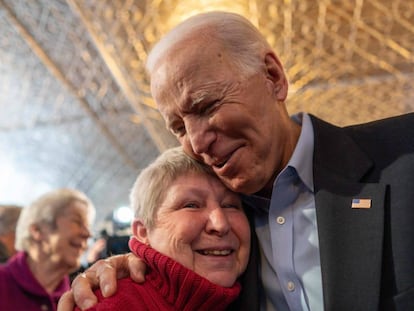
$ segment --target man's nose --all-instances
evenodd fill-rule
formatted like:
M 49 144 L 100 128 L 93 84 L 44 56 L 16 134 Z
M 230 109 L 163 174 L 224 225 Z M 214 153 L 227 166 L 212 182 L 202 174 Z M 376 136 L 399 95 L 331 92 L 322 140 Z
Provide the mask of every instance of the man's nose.
M 185 125 L 186 126 L 188 143 L 190 144 L 191 148 L 196 155 L 201 155 L 209 150 L 210 146 L 214 141 L 216 136 L 214 132 L 209 124 L 208 120 L 206 120 L 199 118 L 192 118 L 187 121 Z

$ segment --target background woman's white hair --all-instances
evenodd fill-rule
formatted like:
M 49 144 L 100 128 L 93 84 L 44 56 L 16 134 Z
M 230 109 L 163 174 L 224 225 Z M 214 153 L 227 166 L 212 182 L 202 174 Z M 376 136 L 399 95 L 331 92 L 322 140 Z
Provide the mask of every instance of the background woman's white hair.
M 265 38 L 249 20 L 237 14 L 226 12 L 214 11 L 212 12 L 204 13 L 193 16 L 176 26 L 169 32 L 154 46 L 147 59 L 146 68 L 149 74 L 153 72 L 158 62 L 171 47 L 193 35 L 204 35 L 210 39 L 217 40 L 232 57 L 233 62 L 242 72 L 246 77 L 257 72 L 263 64 L 261 54 L 264 49 L 272 49 Z
M 141 220 L 147 228 L 152 228 L 154 224 L 156 212 L 164 197 L 165 192 L 173 182 L 178 177 L 191 172 L 199 172 L 206 174 L 215 175 L 210 168 L 198 162 L 185 154 L 181 147 L 172 148 L 165 151 L 139 174 L 132 188 L 130 195 L 131 208 L 134 212 L 135 218 Z
M 47 225 L 53 228 L 56 226 L 56 218 L 72 203 L 78 201 L 83 203 L 87 206 L 89 223 L 92 224 L 95 216 L 95 209 L 89 198 L 83 193 L 77 190 L 64 188 L 51 191 L 41 196 L 28 206 L 23 208 L 17 224 L 15 246 L 16 250 L 22 250 L 27 251 L 33 241 L 31 237 L 30 228 L 33 225 Z

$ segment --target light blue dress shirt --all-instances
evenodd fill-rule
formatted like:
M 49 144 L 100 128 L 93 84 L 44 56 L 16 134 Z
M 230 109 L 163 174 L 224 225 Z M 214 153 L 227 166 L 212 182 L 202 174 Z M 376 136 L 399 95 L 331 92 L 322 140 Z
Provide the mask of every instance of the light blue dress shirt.
M 294 121 L 302 124 L 301 133 L 293 154 L 288 164 L 277 177 L 273 185 L 271 200 L 254 195 L 246 197 L 246 201 L 255 207 L 255 229 L 259 240 L 261 255 L 261 276 L 265 294 L 261 302 L 261 311 L 323 311 L 323 298 L 317 226 L 313 181 L 313 128 L 308 114 L 299 114 L 292 117 Z

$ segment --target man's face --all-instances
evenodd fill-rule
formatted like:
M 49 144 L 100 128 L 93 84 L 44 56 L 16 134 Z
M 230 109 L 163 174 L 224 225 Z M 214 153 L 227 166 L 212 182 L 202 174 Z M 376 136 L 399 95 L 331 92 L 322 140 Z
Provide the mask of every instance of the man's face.
M 286 163 L 286 146 L 290 121 L 283 104 L 284 96 L 275 89 L 283 86 L 281 80 L 277 82 L 269 76 L 264 61 L 263 70 L 244 78 L 232 63 L 228 55 L 214 43 L 202 49 L 192 49 L 198 43 L 188 42 L 173 51 L 158 64 L 151 77 L 151 92 L 168 127 L 178 139 L 187 153 L 212 167 L 217 176 L 230 188 L 234 191 L 249 194 L 259 191 L 271 182 L 275 172 L 280 171 Z

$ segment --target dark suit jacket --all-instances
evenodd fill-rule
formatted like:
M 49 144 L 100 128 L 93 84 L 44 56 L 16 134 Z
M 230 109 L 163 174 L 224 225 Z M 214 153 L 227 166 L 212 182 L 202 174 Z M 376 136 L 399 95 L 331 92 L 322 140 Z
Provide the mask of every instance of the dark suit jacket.
M 414 113 L 344 128 L 335 127 L 311 115 L 315 137 L 314 160 L 314 182 L 325 311 L 394 311 L 414 311 Z M 233 310 L 259 310 L 260 282 L 258 276 L 258 253 L 254 249 L 253 259 L 243 280 L 243 291 L 237 306 Z M 353 198 L 364 198 L 371 199 L 371 209 L 352 209 L 351 204 Z

